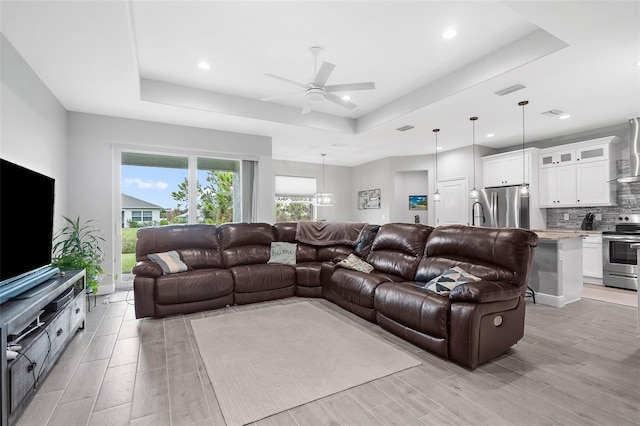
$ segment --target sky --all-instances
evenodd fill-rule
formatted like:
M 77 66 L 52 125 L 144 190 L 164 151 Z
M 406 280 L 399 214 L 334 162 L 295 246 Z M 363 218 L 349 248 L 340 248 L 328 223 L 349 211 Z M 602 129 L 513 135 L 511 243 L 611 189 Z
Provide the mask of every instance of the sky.
M 121 166 L 121 171 L 122 193 L 160 206 L 166 208 L 172 208 L 176 206 L 176 201 L 171 197 L 171 193 L 177 190 L 179 185 L 188 175 L 188 170 L 184 169 L 178 169 L 134 166 Z M 199 180 L 204 179 L 199 173 Z

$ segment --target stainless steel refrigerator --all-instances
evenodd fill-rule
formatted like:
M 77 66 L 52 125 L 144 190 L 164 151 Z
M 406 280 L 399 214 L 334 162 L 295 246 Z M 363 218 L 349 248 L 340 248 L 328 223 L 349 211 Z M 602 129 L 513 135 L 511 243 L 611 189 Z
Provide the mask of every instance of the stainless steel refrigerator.
M 520 197 L 519 186 L 508 186 L 510 187 L 488 188 L 479 191 L 480 193 L 478 200 L 471 200 L 472 225 L 477 226 L 502 228 L 507 227 L 516 227 L 530 229 L 529 212 L 529 197 Z

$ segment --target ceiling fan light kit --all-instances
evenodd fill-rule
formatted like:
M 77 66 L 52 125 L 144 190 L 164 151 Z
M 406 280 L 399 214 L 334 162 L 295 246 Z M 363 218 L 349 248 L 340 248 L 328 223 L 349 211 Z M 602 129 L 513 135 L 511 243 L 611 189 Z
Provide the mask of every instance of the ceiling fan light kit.
M 309 88 L 306 92 L 306 100 L 313 103 L 317 103 L 323 101 L 325 98 L 325 90 L 321 88 L 315 87 L 311 87 L 313 88 Z
M 332 92 L 347 92 L 357 90 L 368 90 L 375 89 L 375 82 L 370 82 L 352 83 L 332 85 L 325 85 L 336 65 L 326 62 L 322 63 L 319 70 L 317 68 L 317 58 L 322 49 L 317 46 L 313 46 L 309 50 L 314 57 L 314 72 L 315 76 L 313 81 L 306 84 L 268 73 L 264 75 L 299 87 L 305 90 L 294 93 L 273 96 L 261 99 L 266 101 L 304 93 L 305 99 L 305 103 L 302 109 L 303 114 L 311 112 L 311 104 L 315 104 L 327 100 L 343 107 L 352 110 L 358 106 L 354 103 L 350 102 L 350 97 L 346 96 L 342 97 L 335 94 Z

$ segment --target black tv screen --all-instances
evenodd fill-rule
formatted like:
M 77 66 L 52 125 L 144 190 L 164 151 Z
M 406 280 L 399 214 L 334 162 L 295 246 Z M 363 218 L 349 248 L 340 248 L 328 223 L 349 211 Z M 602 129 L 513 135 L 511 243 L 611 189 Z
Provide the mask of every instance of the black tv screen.
M 0 158 L 0 287 L 16 277 L 24 275 L 51 264 L 52 252 L 55 179 Z

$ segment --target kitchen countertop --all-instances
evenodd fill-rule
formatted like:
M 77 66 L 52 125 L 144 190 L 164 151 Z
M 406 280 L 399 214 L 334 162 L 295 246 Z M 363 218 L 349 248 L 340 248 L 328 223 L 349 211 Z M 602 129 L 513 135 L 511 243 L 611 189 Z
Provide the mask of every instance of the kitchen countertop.
M 582 238 L 591 234 L 597 233 L 601 233 L 601 231 L 589 231 L 566 229 L 533 229 L 532 231 L 536 233 L 541 240 L 546 240 L 555 241 L 563 239 Z

